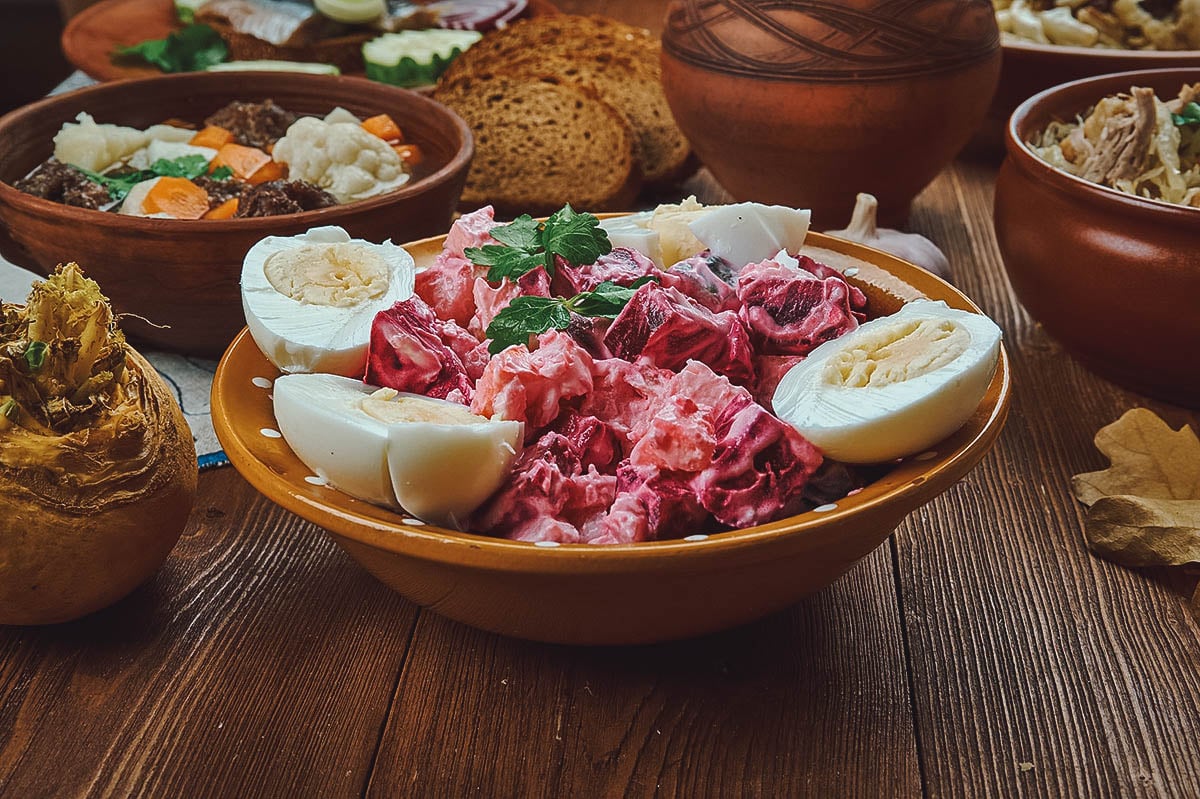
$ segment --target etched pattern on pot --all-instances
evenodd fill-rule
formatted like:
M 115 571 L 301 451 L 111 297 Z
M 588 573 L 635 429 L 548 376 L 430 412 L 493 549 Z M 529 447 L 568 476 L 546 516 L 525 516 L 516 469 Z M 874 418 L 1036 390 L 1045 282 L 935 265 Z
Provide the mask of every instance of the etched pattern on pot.
M 679 60 L 717 72 L 746 77 L 843 83 L 867 79 L 888 80 L 955 70 L 990 58 L 1000 44 L 991 3 L 986 0 L 884 0 L 872 3 L 849 0 L 676 0 L 669 10 L 663 48 Z

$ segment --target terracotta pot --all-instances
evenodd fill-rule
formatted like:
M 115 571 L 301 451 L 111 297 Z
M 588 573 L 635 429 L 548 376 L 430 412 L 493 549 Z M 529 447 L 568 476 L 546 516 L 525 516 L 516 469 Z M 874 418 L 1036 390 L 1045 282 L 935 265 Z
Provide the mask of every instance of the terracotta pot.
M 848 0 L 838 3 L 792 0 L 676 0 L 669 6 L 662 56 L 664 90 L 678 123 L 717 180 L 738 199 L 812 208 L 817 229 L 840 228 L 849 218 L 857 192 L 870 192 L 880 200 L 880 221 L 888 226 L 906 218 L 911 200 L 962 148 L 987 111 L 1000 70 L 999 36 L 991 4 L 985 0 Z
M 1006 133 L 1007 157 L 998 176 L 995 201 L 995 226 L 999 245 L 1012 286 L 1031 315 L 1069 351 L 1096 372 L 1135 391 L 1191 407 L 1200 407 L 1200 374 L 1195 353 L 1200 351 L 1200 209 L 1143 199 L 1085 181 L 1052 167 L 1023 145 L 1041 133 L 1050 121 L 1071 120 L 1106 96 L 1141 86 L 1151 87 L 1163 98 L 1175 96 L 1183 84 L 1200 81 L 1200 69 L 1132 72 L 1077 81 L 1048 90 L 1024 102 L 1013 115 Z
M 949 488 L 978 462 L 997 439 L 1006 418 L 1011 392 L 1008 358 L 1004 353 L 985 398 L 965 426 L 924 455 L 906 459 L 864 489 L 821 509 L 751 528 L 684 539 L 609 546 L 583 544 L 541 545 L 453 531 L 423 524 L 318 484 L 281 438 L 263 436 L 262 429 L 276 429 L 270 392 L 252 380 L 279 374 L 244 332 L 224 356 L 214 378 L 212 402 L 214 428 L 234 466 L 265 496 L 324 529 L 370 573 L 411 600 L 466 624 L 516 637 L 571 644 L 633 644 L 684 638 L 727 628 L 775 612 L 828 585 L 888 538 L 905 516 Z M 932 274 L 898 258 L 853 242 L 811 233 L 804 250 L 819 259 L 859 269 L 849 280 L 866 293 L 871 315 L 892 314 L 908 301 L 920 297 L 946 301 L 951 307 L 979 311 L 963 294 Z M 405 245 L 419 267 L 431 264 L 443 248 L 444 236 Z
M 372 241 L 405 240 L 447 229 L 474 151 L 470 130 L 454 112 L 419 94 L 362 79 L 286 73 L 213 73 L 184 74 L 105 84 L 43 100 L 0 118 L 0 254 L 21 265 L 46 275 L 60 262 L 75 261 L 102 287 L 119 313 L 134 314 L 121 323 L 129 337 L 155 347 L 215 358 L 244 324 L 239 285 L 242 258 L 251 246 L 266 235 L 293 235 L 321 225 L 340 225 L 355 236 Z M 297 113 L 324 114 L 340 105 L 361 116 L 389 113 L 426 156 L 411 182 L 393 192 L 367 200 L 297 214 L 221 221 L 149 219 L 72 207 L 23 194 L 10 185 L 52 154 L 54 133 L 81 112 L 91 113 L 98 122 L 145 127 L 172 117 L 198 122 L 232 100 L 259 101 L 267 97 Z

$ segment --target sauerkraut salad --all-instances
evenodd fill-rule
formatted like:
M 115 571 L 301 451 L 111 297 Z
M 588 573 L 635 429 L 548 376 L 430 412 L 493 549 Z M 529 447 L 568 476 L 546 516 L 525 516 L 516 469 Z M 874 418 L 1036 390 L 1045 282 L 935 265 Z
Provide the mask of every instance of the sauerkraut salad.
M 1052 122 L 1030 146 L 1035 153 L 1050 164 L 1080 178 L 1140 197 L 1193 207 L 1200 207 L 1200 102 L 1200 84 L 1184 85 L 1175 98 L 1163 102 L 1150 88 L 1133 87 L 1130 92 L 1104 98 L 1085 114 L 1072 122 Z

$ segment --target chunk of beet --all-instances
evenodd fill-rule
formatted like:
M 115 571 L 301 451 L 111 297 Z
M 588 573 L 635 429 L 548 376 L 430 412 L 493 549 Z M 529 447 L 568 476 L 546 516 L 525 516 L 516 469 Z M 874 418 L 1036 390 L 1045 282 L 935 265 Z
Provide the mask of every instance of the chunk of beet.
M 440 398 L 470 401 L 474 386 L 461 359 L 442 338 L 442 323 L 421 299 L 414 296 L 378 313 L 373 321 L 368 349 L 365 383 Z
M 489 361 L 479 381 L 471 407 L 474 412 L 485 416 L 526 422 L 526 436 L 529 441 L 558 416 L 565 402 L 588 394 L 592 389 L 592 358 L 568 334 L 552 329 L 538 337 L 538 347 L 532 352 L 523 345 L 510 346 Z
M 858 322 L 851 306 L 851 288 L 840 274 L 833 272 L 828 277 L 822 278 L 806 270 L 780 265 L 771 259 L 760 263 L 747 265 L 738 276 L 737 294 L 743 305 L 737 314 L 750 332 L 760 353 L 773 354 L 806 355 L 821 344 L 857 328 Z
M 728 311 L 736 311 L 742 306 L 731 281 L 735 281 L 736 277 L 724 260 L 717 256 L 701 254 L 676 263 L 667 270 L 664 285 L 672 286 L 713 312 Z
M 739 383 L 752 381 L 754 376 L 750 336 L 737 315 L 731 312 L 714 313 L 675 289 L 649 283 L 640 287 L 613 323 L 605 337 L 605 343 L 615 356 L 629 360 L 644 358 L 660 368 L 675 370 L 682 368 L 690 359 L 704 362 L 715 371 Z
M 695 476 L 692 484 L 701 504 L 719 523 L 736 528 L 750 527 L 795 514 L 804 507 L 803 487 L 822 462 L 821 453 L 791 426 L 772 415 L 759 405 L 751 403 L 739 409 L 723 411 L 717 421 L 719 437 L 710 466 Z
M 604 282 L 609 282 L 622 286 L 629 286 L 640 278 L 648 276 L 661 277 L 663 273 L 651 260 L 638 251 L 622 247 L 618 247 L 599 257 L 595 263 L 573 266 L 561 258 L 556 261 L 555 294 L 568 297 L 581 292 L 591 291 Z

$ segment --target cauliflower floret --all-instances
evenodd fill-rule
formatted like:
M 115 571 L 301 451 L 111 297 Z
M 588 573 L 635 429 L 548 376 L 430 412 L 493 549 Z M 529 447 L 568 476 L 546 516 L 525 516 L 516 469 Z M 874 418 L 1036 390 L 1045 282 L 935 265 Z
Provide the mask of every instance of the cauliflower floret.
M 393 190 L 410 179 L 399 156 L 387 143 L 352 122 L 330 122 L 305 116 L 293 123 L 275 145 L 273 156 L 276 161 L 287 164 L 290 178 L 307 181 L 327 190 L 343 203 L 367 198 Z
M 91 115 L 81 112 L 74 123 L 65 123 L 54 138 L 55 147 L 54 156 L 58 161 L 97 172 L 103 172 L 127 156 L 145 146 L 148 140 L 147 133 L 134 128 L 109 124 L 97 124 Z

